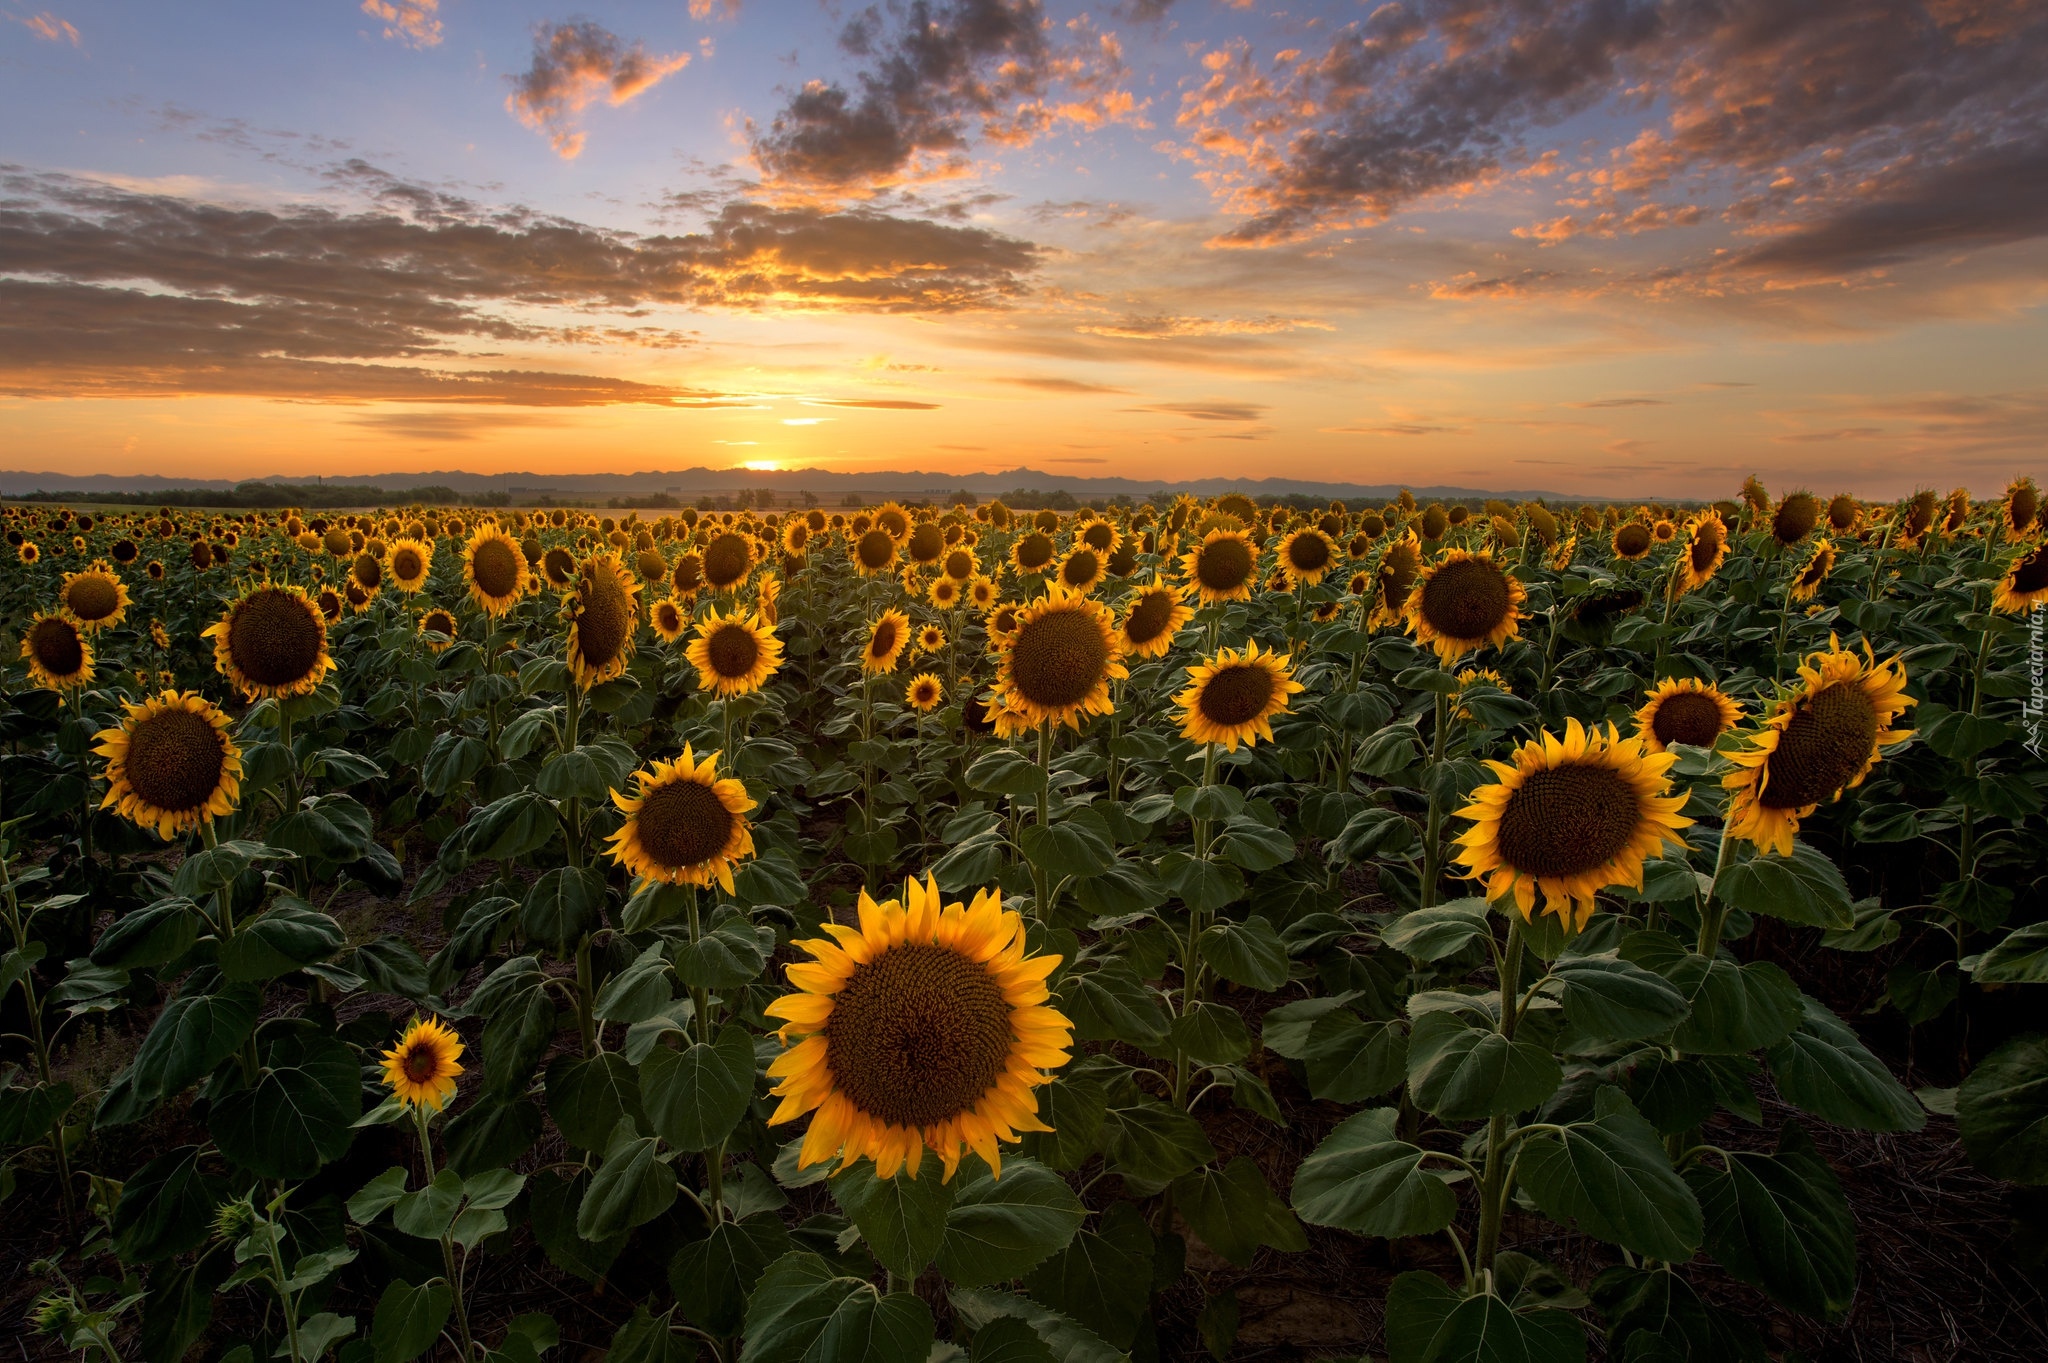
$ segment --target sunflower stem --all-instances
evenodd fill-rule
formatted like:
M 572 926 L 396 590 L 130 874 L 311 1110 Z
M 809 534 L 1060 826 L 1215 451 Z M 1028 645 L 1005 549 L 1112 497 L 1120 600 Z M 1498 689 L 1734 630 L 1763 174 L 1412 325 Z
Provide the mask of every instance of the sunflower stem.
M 1721 902 L 1718 892 L 1719 882 L 1723 874 L 1733 863 L 1736 848 L 1739 840 L 1731 835 L 1729 823 L 1724 822 L 1713 878 L 1713 883 L 1701 912 L 1701 923 L 1696 950 L 1697 954 L 1711 958 L 1717 950 L 1726 916 L 1726 906 Z
M 1480 1185 L 1480 1220 L 1471 1265 L 1475 1273 L 1491 1273 L 1497 1253 L 1507 1200 L 1510 1195 L 1507 1152 L 1509 1141 L 1507 1117 L 1495 1116 L 1489 1120 L 1486 1155 Z M 1522 922 L 1518 913 L 1510 913 L 1508 939 L 1499 973 L 1500 1009 L 1499 1033 L 1504 1039 L 1512 1040 L 1518 1020 L 1517 999 L 1523 954 Z
M 1042 776 L 1036 792 L 1036 819 L 1039 829 L 1048 829 L 1050 821 L 1049 780 L 1053 733 L 1050 721 L 1040 724 L 1038 735 L 1038 765 Z M 1050 908 L 1047 872 L 1033 860 L 1030 864 L 1034 889 L 1034 912 L 1041 922 L 1047 921 Z
M 1448 695 L 1440 690 L 1435 693 L 1435 718 L 1429 774 L 1428 810 L 1422 881 L 1420 889 L 1420 906 L 1426 908 L 1435 905 L 1441 870 L 1442 801 L 1438 791 L 1437 772 L 1443 760 L 1449 716 Z

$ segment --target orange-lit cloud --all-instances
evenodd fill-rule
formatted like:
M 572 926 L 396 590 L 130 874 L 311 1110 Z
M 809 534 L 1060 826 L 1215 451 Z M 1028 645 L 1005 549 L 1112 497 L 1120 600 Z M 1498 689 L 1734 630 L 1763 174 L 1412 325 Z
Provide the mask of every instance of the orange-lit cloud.
M 439 0 L 362 0 L 361 12 L 383 22 L 382 36 L 418 49 L 438 46 L 443 41 L 443 23 L 437 15 Z
M 17 20 L 38 38 L 48 41 L 66 43 L 74 47 L 82 46 L 82 39 L 78 29 L 71 23 L 48 10 Z
M 582 20 L 540 27 L 536 32 L 531 67 L 513 79 L 506 106 L 524 125 L 546 133 L 555 151 L 565 159 L 575 159 L 585 144 L 586 134 L 574 125 L 574 116 L 599 98 L 617 108 L 689 64 L 690 54 L 651 55 L 639 40 L 628 44 L 594 22 Z

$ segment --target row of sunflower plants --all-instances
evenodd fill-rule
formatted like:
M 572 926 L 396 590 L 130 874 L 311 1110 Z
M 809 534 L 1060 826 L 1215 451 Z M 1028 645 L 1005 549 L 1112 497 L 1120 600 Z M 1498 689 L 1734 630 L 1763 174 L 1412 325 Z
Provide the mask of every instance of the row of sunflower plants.
M 558 1338 L 545 1316 L 477 1315 L 478 1284 L 519 1249 L 636 1302 L 611 1341 L 621 1359 L 1155 1354 L 1165 1301 L 1213 1269 L 1304 1249 L 1309 1228 L 1445 1242 L 1458 1269 L 1392 1280 L 1385 1341 L 1394 1358 L 1583 1357 L 1590 1327 L 1627 1356 L 1761 1357 L 1751 1325 L 1705 1304 L 1686 1268 L 1701 1252 L 1794 1312 L 1838 1318 L 1856 1291 L 1853 1227 L 1838 1182 L 1796 1121 L 1760 1144 L 1724 1128 L 1762 1120 L 1761 1085 L 1809 1118 L 1881 1131 L 1917 1128 L 1924 1113 L 1848 1025 L 1745 945 L 1774 917 L 1854 952 L 1942 934 L 1932 967 L 1894 967 L 1891 1000 L 1941 997 L 1940 978 L 2032 982 L 2044 955 L 2030 926 L 1980 950 L 2031 889 L 2013 873 L 2040 783 L 2018 752 L 2013 615 L 2048 593 L 2020 483 L 1994 514 L 1916 499 L 1893 509 L 1752 496 L 1674 522 L 1655 512 L 1390 507 L 1301 517 L 1235 497 L 1108 516 L 871 512 L 618 523 L 578 514 L 193 525 L 186 563 L 136 585 L 94 558 L 29 625 L 22 652 L 45 697 L 12 705 L 10 769 L 45 776 L 6 849 L 41 862 L 7 874 L 7 991 L 33 1071 L 4 1088 L 8 1168 L 54 1175 L 67 1219 L 82 1180 L 91 1233 L 37 1317 L 78 1350 L 177 1358 L 209 1338 L 216 1297 L 238 1302 L 249 1356 L 534 1359 Z M 2022 1182 L 2043 1172 L 2028 1123 L 2039 1043 L 2018 1038 L 1931 1105 L 1956 1111 L 1973 1154 Z M 1961 850 L 1930 905 L 1858 867 L 1860 899 L 1822 846 L 1864 843 L 1866 824 Z M 1294 1171 L 1221 1138 L 1225 1105 L 1279 1141 L 1309 1101 L 1351 1110 Z M 58 1070 L 128 1018 L 144 1022 L 132 1062 L 87 1093 Z M 1613 1247 L 1590 1278 L 1541 1261 L 1535 1214 Z M 121 563 L 187 531 L 170 515 L 92 526 Z M 115 1179 L 73 1165 L 145 1130 L 181 1138 Z M 1202 1293 L 1193 1333 L 1217 1357 L 1231 1352 L 1239 1304 L 1223 1287 Z M 1900 718 L 1916 700 L 1932 736 L 1914 744 Z

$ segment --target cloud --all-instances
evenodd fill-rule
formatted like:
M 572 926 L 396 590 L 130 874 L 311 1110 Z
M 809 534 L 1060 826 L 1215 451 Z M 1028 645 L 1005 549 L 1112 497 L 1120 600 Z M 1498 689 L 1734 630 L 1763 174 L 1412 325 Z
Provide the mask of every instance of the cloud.
M 610 231 L 514 206 L 487 207 L 391 178 L 358 162 L 338 169 L 336 182 L 363 190 L 372 205 L 354 213 L 326 205 L 236 206 L 0 165 L 0 390 L 54 396 L 70 382 L 98 396 L 196 390 L 329 399 L 530 402 L 537 406 L 610 401 L 679 403 L 722 396 L 586 376 L 554 376 L 505 365 L 508 345 L 677 349 L 698 338 L 637 316 L 656 307 L 929 313 L 999 308 L 1021 293 L 1038 257 L 1033 245 L 981 229 L 882 215 L 730 204 L 699 232 L 648 237 Z
M 419 412 L 375 412 L 355 414 L 344 418 L 347 423 L 385 435 L 424 441 L 466 441 L 497 430 L 562 425 L 561 417 L 536 413 L 474 410 Z
M 43 11 L 31 16 L 16 19 L 38 38 L 48 41 L 66 43 L 74 47 L 82 47 L 82 38 L 77 28 L 70 22 L 60 18 L 50 11 Z
M 1746 273 L 1829 277 L 2048 234 L 2048 67 L 2048 6 L 2028 0 L 1722 0 L 1692 5 L 1636 0 L 1477 5 L 1465 0 L 1396 0 L 1316 41 L 1320 49 L 1283 62 L 1240 40 L 1202 53 L 1202 73 L 1184 82 L 1170 154 L 1192 164 L 1237 223 L 1216 244 L 1252 247 L 1377 224 L 1415 207 L 1448 207 L 1513 183 L 1515 195 L 1553 187 L 1562 211 L 1513 232 L 1544 247 L 1686 228 L 1662 263 L 1628 281 L 1637 292 L 1718 291 Z M 1436 289 L 1439 297 L 1517 297 L 1535 281 L 1507 273 Z M 1701 230 L 1719 237 L 1718 253 L 1700 246 Z
M 593 21 L 579 20 L 536 28 L 532 63 L 527 73 L 509 78 L 513 87 L 506 106 L 524 125 L 545 132 L 557 154 L 573 160 L 584 147 L 586 135 L 574 126 L 573 116 L 600 98 L 617 108 L 690 63 L 687 52 L 653 57 L 639 40 L 629 45 Z
M 362 0 L 361 12 L 383 22 L 382 36 L 417 49 L 439 46 L 443 38 L 443 24 L 437 15 L 439 0 Z
M 1871 426 L 1837 428 L 1828 430 L 1781 434 L 1772 438 L 1778 443 L 1830 443 L 1848 440 L 1864 440 L 1878 438 L 1886 434 L 1883 428 Z
M 1154 315 L 1150 316 L 1129 316 L 1112 323 L 1092 323 L 1079 325 L 1074 329 L 1080 333 L 1116 338 L 1142 340 L 1167 340 L 1176 338 L 1275 334 L 1302 329 L 1335 330 L 1329 323 L 1307 318 L 1271 316 L 1255 318 L 1210 318 L 1190 316 Z
M 741 0 L 688 0 L 688 12 L 691 18 L 700 21 L 716 18 L 730 20 L 737 18 L 741 8 Z
M 1051 376 L 1000 376 L 996 381 L 1045 392 L 1075 395 L 1129 395 L 1131 390 L 1068 378 Z
M 765 128 L 747 124 L 753 157 L 771 186 L 784 191 L 861 197 L 895 185 L 957 177 L 971 168 L 970 145 L 976 135 L 1005 146 L 1023 146 L 1062 121 L 1090 130 L 1111 122 L 1141 122 L 1143 102 L 1118 84 L 1124 65 L 1115 35 L 1097 32 L 1082 18 L 1057 37 L 1038 0 L 916 0 L 908 5 L 862 9 L 841 30 L 838 46 L 861 64 L 850 88 L 836 81 L 809 80 L 790 97 Z
M 1649 397 L 1620 397 L 1569 403 L 1563 405 L 1577 409 L 1599 409 L 1662 406 L 1670 405 L 1669 400 Z
M 1182 416 L 1201 421 L 1226 422 L 1251 422 L 1259 420 L 1269 409 L 1266 405 L 1250 403 L 1212 402 L 1172 402 L 1145 406 L 1130 410 Z
M 805 405 L 816 406 L 881 410 L 937 410 L 941 404 L 903 399 L 804 399 Z

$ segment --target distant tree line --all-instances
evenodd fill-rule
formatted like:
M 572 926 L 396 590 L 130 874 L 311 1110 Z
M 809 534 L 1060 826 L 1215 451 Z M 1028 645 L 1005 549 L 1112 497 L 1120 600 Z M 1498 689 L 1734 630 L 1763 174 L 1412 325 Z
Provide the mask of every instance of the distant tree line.
M 87 490 L 33 491 L 10 500 L 45 503 L 96 503 L 114 505 L 240 509 L 319 508 L 429 504 L 510 505 L 510 495 L 502 491 L 462 494 L 445 485 L 429 485 L 389 490 L 374 486 L 339 484 L 296 484 L 249 481 L 226 490 L 179 488 L 138 491 Z

